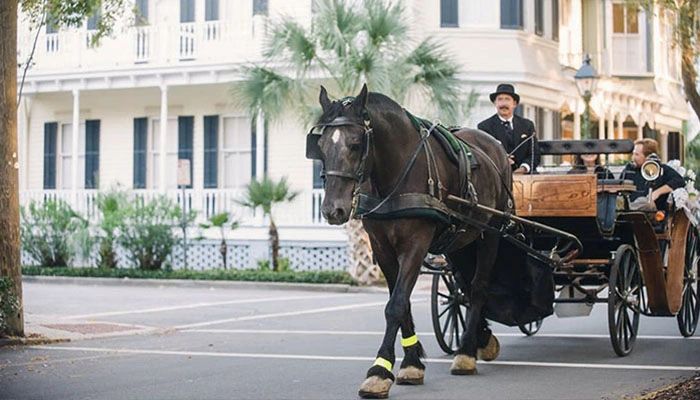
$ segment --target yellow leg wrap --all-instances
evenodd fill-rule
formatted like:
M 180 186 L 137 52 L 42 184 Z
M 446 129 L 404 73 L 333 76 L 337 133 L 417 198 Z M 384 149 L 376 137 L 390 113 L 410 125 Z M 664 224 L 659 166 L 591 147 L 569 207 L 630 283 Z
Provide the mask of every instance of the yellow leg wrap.
M 413 336 L 407 338 L 403 338 L 401 339 L 401 343 L 402 347 L 409 347 L 418 343 L 418 339 L 417 335 L 414 334 Z
M 377 357 L 373 365 L 377 365 L 383 367 L 389 371 L 391 372 L 393 366 L 391 362 L 381 357 Z

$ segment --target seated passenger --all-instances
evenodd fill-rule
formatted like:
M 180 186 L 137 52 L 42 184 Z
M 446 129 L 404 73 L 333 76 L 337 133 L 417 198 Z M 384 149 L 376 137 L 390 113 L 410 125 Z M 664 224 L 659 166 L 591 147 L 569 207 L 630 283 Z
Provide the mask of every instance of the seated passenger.
M 614 176 L 610 170 L 600 164 L 600 160 L 598 154 L 583 154 L 576 156 L 572 169 L 567 172 L 567 174 L 584 174 L 588 173 L 591 174 L 595 173 L 598 179 L 614 179 Z
M 620 179 L 631 179 L 634 183 L 637 190 L 630 195 L 630 200 L 636 203 L 644 203 L 643 197 L 650 196 L 648 202 L 655 203 L 656 209 L 661 210 L 665 210 L 669 194 L 674 190 L 685 186 L 685 180 L 673 168 L 661 162 L 657 155 L 658 143 L 654 139 L 645 138 L 636 141 L 632 155 L 632 160 L 621 173 Z M 656 159 L 662 168 L 659 177 L 653 181 L 648 181 L 641 175 L 641 168 L 645 161 L 651 159 Z

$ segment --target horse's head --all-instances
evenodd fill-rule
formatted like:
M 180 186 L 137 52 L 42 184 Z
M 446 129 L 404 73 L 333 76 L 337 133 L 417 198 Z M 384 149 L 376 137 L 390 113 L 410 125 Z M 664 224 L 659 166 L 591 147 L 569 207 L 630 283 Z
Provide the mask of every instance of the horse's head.
M 367 175 L 366 167 L 370 144 L 371 129 L 369 125 L 369 119 L 366 109 L 368 92 L 365 84 L 359 95 L 353 99 L 349 98 L 331 102 L 325 89 L 322 85 L 319 100 L 323 110 L 322 116 L 307 137 L 307 157 L 321 160 L 323 164 L 323 175 L 325 182 L 325 195 L 321 211 L 330 224 L 338 225 L 348 221 L 351 215 L 355 190 Z

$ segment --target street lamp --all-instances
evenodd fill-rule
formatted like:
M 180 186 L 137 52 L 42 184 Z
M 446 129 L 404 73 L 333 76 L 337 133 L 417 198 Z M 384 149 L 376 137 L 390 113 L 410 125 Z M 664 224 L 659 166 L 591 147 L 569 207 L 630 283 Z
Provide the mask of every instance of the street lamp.
M 584 58 L 582 66 L 578 69 L 574 77 L 579 93 L 585 101 L 585 109 L 583 117 L 582 130 L 582 139 L 589 139 L 590 131 L 590 110 L 589 105 L 592 95 L 592 93 L 595 89 L 598 79 L 597 71 L 595 69 L 591 64 L 591 60 L 590 55 L 586 54 Z

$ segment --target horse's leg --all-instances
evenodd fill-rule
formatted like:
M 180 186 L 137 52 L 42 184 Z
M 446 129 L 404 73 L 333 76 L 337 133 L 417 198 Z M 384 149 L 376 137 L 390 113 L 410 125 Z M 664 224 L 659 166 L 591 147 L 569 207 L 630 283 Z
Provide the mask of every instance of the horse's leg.
M 489 279 L 496 260 L 499 237 L 491 233 L 483 232 L 483 239 L 479 240 L 476 257 L 476 270 L 471 283 L 470 308 L 469 317 L 467 323 L 467 327 L 462 337 L 461 345 L 453 361 L 450 372 L 454 375 L 471 375 L 477 373 L 476 362 L 478 343 L 478 336 L 477 334 L 484 323 L 482 314 L 482 310 L 486 302 Z
M 401 327 L 408 345 L 409 353 L 416 352 L 417 357 L 422 348 L 416 337 L 410 312 L 410 296 L 419 274 L 422 261 L 426 256 L 429 244 L 433 234 L 432 229 L 417 229 L 412 223 L 407 226 L 398 222 L 400 229 L 392 230 L 403 234 L 395 235 L 385 241 L 379 239 L 378 244 L 380 249 L 387 245 L 394 249 L 393 253 L 399 256 L 393 259 L 398 263 L 398 273 L 396 282 L 385 310 L 386 327 L 385 334 L 374 364 L 367 372 L 367 377 L 360 387 L 359 395 L 364 398 L 386 398 L 395 378 L 392 371 L 395 360 L 394 346 L 399 327 Z M 399 375 L 415 383 L 422 382 L 424 367 L 423 363 L 413 361 L 415 357 L 408 356 L 409 361 L 402 363 L 402 370 L 407 369 Z M 391 265 L 392 261 L 390 256 L 392 252 L 380 251 L 377 255 L 379 263 L 386 262 Z M 412 235 L 404 237 L 405 233 L 412 233 Z M 409 371 L 408 367 L 415 367 Z M 389 259 L 383 260 L 383 256 Z M 401 383 L 410 383 L 406 381 Z
M 420 359 L 425 357 L 425 352 L 416 334 L 409 301 L 407 320 L 401 321 L 401 327 L 402 337 L 401 342 L 405 356 L 401 364 L 400 369 L 397 375 L 397 384 L 402 385 L 419 385 L 423 384 L 425 372 L 425 366 Z

